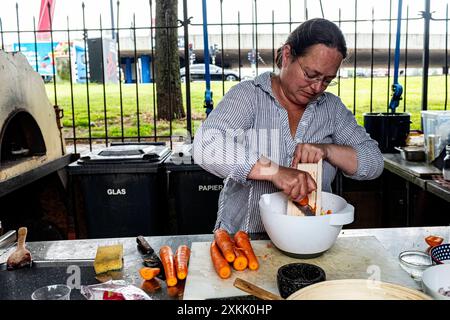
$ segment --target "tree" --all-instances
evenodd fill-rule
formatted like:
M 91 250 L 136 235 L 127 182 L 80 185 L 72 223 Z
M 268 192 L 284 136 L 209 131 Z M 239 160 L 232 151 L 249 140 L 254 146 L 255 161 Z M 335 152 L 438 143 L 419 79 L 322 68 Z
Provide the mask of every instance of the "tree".
M 155 71 L 157 98 L 157 115 L 158 119 L 171 120 L 185 117 L 185 113 L 183 107 L 180 76 L 180 66 L 178 50 L 178 27 L 177 23 L 178 5 L 178 0 L 156 0 L 156 28 L 155 37 L 156 43 L 155 58 Z

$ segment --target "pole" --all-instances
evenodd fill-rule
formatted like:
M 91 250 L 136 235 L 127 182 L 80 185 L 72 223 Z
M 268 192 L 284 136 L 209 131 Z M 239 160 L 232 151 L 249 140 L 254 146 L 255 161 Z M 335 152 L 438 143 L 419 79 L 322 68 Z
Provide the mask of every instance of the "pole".
M 424 20 L 424 30 L 423 63 L 422 89 L 422 110 L 427 110 L 428 98 L 428 80 L 429 58 L 429 44 L 430 22 L 431 18 L 430 7 L 430 0 L 425 0 L 425 11 L 422 12 Z
M 398 83 L 399 64 L 400 58 L 400 46 L 401 30 L 401 26 L 402 6 L 402 0 L 399 0 L 398 9 L 397 23 L 396 44 L 394 58 L 394 84 Z
M 111 27 L 112 37 L 113 41 L 115 39 L 114 22 L 114 15 L 113 0 L 110 0 L 110 6 L 111 22 Z
M 206 89 L 205 92 L 204 108 L 206 108 L 207 117 L 212 110 L 213 106 L 212 93 L 210 89 L 210 81 L 209 58 L 209 51 L 208 34 L 207 17 L 207 13 L 206 0 L 202 0 L 203 27 L 204 52 L 205 74 Z
M 190 18 L 188 18 L 188 13 L 187 0 L 183 0 L 183 21 L 184 33 L 185 67 L 185 77 L 188 81 L 185 82 L 186 88 L 186 96 L 187 126 L 187 130 L 190 135 L 189 139 L 193 138 L 192 137 L 192 133 L 191 112 L 191 106 L 190 83 L 190 76 L 189 78 L 190 70 L 190 59 L 189 44 L 188 25 L 190 22 Z
M 399 103 L 402 98 L 403 88 L 398 82 L 398 78 L 400 58 L 400 46 L 401 28 L 402 6 L 402 0 L 399 0 L 398 3 L 397 26 L 396 37 L 396 44 L 394 58 L 394 80 L 392 86 L 392 96 L 389 105 L 389 107 L 392 113 L 395 113 L 395 109 L 399 106 Z

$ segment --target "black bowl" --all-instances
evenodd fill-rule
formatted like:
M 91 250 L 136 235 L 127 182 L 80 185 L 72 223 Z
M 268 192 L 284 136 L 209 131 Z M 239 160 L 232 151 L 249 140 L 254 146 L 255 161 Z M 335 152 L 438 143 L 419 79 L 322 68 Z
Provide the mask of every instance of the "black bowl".
M 309 285 L 320 282 L 326 280 L 326 276 L 324 270 L 316 265 L 304 263 L 293 263 L 284 265 L 279 268 L 277 274 L 277 283 L 279 292 L 282 297 L 286 298 L 295 292 Z

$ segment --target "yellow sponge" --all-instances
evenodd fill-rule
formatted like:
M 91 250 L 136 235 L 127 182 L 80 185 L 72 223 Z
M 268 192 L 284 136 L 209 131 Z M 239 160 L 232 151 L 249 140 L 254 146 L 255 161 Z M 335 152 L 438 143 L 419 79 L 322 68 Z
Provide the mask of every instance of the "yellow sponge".
M 109 271 L 122 269 L 123 263 L 122 258 L 123 260 L 123 244 L 117 244 L 119 245 L 101 246 L 98 247 L 94 263 L 94 269 L 97 274 L 103 273 Z

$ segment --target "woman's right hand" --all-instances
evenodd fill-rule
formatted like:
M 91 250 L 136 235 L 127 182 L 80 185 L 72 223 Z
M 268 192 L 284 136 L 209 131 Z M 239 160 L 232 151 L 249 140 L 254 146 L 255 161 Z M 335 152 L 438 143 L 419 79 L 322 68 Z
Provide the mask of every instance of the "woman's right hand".
M 277 188 L 281 190 L 291 199 L 295 201 L 299 201 L 309 194 L 317 188 L 316 184 L 314 180 L 309 173 L 297 169 L 279 166 L 277 172 L 271 176 L 271 181 Z

